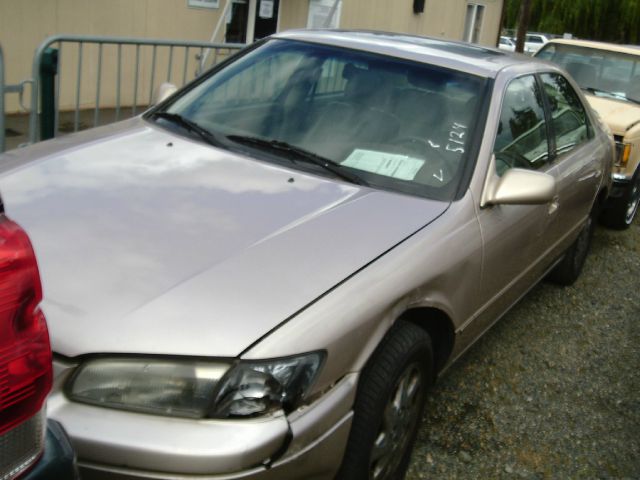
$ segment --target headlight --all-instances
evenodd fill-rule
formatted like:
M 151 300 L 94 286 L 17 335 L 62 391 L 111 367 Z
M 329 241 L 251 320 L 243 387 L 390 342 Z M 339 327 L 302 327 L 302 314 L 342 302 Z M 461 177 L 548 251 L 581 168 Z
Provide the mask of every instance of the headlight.
M 319 352 L 299 356 L 260 362 L 242 362 L 229 371 L 222 381 L 215 402 L 215 409 L 212 415 L 219 418 L 251 416 L 264 414 L 281 409 L 288 412 L 296 408 L 309 390 L 322 364 L 323 354 Z
M 138 411 L 147 413 L 190 418 L 202 418 L 206 416 L 218 382 L 229 368 L 230 364 L 183 360 L 164 360 L 152 358 L 141 359 L 135 358 L 101 358 L 88 361 L 79 368 L 71 378 L 67 387 L 67 394 L 72 400 L 116 409 Z
M 256 362 L 237 362 L 234 366 L 230 363 L 189 360 L 168 360 L 153 358 L 104 358 L 89 360 L 78 368 L 67 384 L 66 391 L 69 398 L 75 401 L 116 409 L 187 418 L 224 418 L 262 415 L 281 409 L 287 412 L 297 407 L 311 386 L 322 364 L 323 354 L 317 352 L 300 356 Z

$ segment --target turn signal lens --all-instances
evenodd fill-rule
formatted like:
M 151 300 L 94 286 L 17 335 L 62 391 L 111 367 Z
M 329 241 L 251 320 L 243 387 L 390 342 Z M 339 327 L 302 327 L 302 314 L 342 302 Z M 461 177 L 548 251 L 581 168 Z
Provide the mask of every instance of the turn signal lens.
M 46 322 L 39 305 L 42 299 L 42 289 L 35 256 L 29 238 L 22 228 L 4 216 L 0 214 L 0 435 L 36 414 L 40 411 L 52 385 L 52 358 Z
M 622 165 L 626 165 L 630 157 L 631 148 L 631 144 L 625 144 L 622 153 L 621 159 L 621 163 Z
M 630 157 L 631 149 L 631 144 L 623 143 L 622 137 L 616 136 L 615 139 L 615 148 L 616 160 L 615 162 L 617 166 L 622 166 L 624 167 L 627 163 Z

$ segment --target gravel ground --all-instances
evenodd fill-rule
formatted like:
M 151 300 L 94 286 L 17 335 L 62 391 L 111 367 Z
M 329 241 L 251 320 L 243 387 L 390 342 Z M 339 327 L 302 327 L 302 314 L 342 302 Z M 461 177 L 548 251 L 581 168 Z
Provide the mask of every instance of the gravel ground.
M 439 380 L 428 401 L 407 479 L 439 478 L 490 479 L 498 478 L 563 479 L 569 478 L 640 479 L 640 218 L 628 231 L 596 230 L 590 255 L 580 278 L 573 287 L 563 288 L 543 282 L 535 288 Z

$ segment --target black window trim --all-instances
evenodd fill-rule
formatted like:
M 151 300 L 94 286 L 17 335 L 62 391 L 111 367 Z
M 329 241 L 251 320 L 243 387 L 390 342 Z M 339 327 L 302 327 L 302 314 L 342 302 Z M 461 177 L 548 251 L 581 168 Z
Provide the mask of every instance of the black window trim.
M 547 131 L 549 136 L 548 141 L 550 146 L 549 155 L 549 163 L 555 163 L 558 158 L 563 155 L 558 155 L 557 150 L 555 129 L 553 125 L 553 121 L 550 101 L 544 87 L 544 83 L 542 79 L 542 75 L 557 75 L 563 78 L 574 91 L 578 100 L 584 111 L 587 130 L 587 140 L 573 148 L 568 153 L 572 151 L 576 148 L 580 148 L 585 144 L 589 143 L 595 136 L 595 132 L 591 123 L 592 121 L 589 113 L 589 109 L 585 106 L 581 97 L 575 90 L 575 88 L 564 74 L 557 71 L 549 70 L 547 71 L 539 71 L 535 73 L 536 80 L 542 93 L 545 115 L 545 120 L 547 124 Z
M 538 78 L 539 71 L 530 71 L 516 75 L 509 79 L 501 95 L 500 104 L 500 115 L 502 114 L 505 96 L 508 89 L 512 82 L 519 79 L 530 76 L 534 77 L 534 80 L 538 86 L 539 90 L 542 87 Z M 548 112 L 546 106 L 547 100 L 544 91 L 542 95 L 543 101 L 543 106 L 542 106 L 544 118 L 544 122 L 546 123 L 547 139 L 547 153 L 548 157 L 542 166 L 543 167 L 552 165 L 554 158 L 551 154 L 551 138 L 549 130 Z M 491 149 L 491 154 L 495 156 L 495 142 L 497 137 L 497 133 L 493 139 L 493 143 Z
M 548 72 L 535 72 L 534 75 L 543 100 L 543 109 L 545 118 L 549 149 L 548 154 L 548 163 L 550 164 L 554 163 L 557 157 L 557 149 L 555 133 L 555 129 L 553 125 L 553 121 L 550 101 L 544 88 L 544 84 L 542 80 L 541 75 Z
M 462 170 L 457 192 L 455 194 L 453 199 L 454 201 L 462 199 L 470 185 L 478 163 L 482 142 L 489 118 L 489 112 L 495 81 L 493 78 L 485 78 L 485 85 L 481 94 L 481 100 L 476 106 L 475 117 L 479 126 L 475 128 L 475 132 L 474 136 L 471 140 L 469 154 Z

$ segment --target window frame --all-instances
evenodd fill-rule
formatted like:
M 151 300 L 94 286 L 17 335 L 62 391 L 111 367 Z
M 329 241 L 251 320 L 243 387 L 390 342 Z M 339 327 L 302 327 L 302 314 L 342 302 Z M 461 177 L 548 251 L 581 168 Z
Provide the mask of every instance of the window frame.
M 546 120 L 550 146 L 552 147 L 549 152 L 549 164 L 554 163 L 556 159 L 561 158 L 594 139 L 595 134 L 588 108 L 585 105 L 581 97 L 566 76 L 560 72 L 549 70 L 547 71 L 539 71 L 534 74 L 542 92 L 543 102 Z M 551 103 L 547 93 L 544 88 L 544 82 L 541 75 L 557 75 L 563 78 L 572 89 L 584 111 L 587 130 L 587 140 L 576 146 L 569 151 L 561 154 L 557 153 L 556 132 L 553 123 L 553 117 Z
M 479 43 L 482 32 L 482 29 L 486 12 L 486 5 L 481 3 L 467 2 L 467 6 L 463 32 L 463 41 L 471 43 Z M 474 41 L 474 34 L 476 31 L 476 23 L 478 23 L 478 13 L 481 12 L 479 23 L 479 27 L 477 31 L 478 35 Z M 472 14 L 469 20 L 468 15 L 471 10 Z M 472 7 L 470 11 L 469 7 Z
M 520 79 L 524 77 L 533 76 L 538 87 L 542 93 L 544 118 L 546 125 L 548 153 L 548 158 L 541 167 L 541 172 L 556 165 L 558 159 L 561 159 L 570 154 L 575 150 L 582 147 L 592 141 L 595 137 L 594 120 L 579 91 L 562 72 L 554 70 L 536 70 L 531 72 L 520 73 L 514 76 L 507 81 L 500 97 L 499 110 L 500 115 L 502 114 L 506 92 L 513 81 Z M 585 113 L 585 117 L 587 126 L 587 140 L 578 145 L 570 151 L 560 154 L 557 153 L 556 134 L 553 124 L 553 117 L 551 109 L 551 105 L 548 95 L 544 89 L 544 83 L 541 76 L 547 74 L 560 75 L 572 88 Z M 497 122 L 496 125 L 496 131 L 493 137 L 491 148 L 491 155 L 495 155 L 495 144 L 497 137 Z
M 529 43 L 541 44 L 545 44 L 543 37 L 540 35 L 532 34 L 528 34 L 526 37 L 525 41 Z
M 527 77 L 533 77 L 534 81 L 539 89 L 542 89 L 542 83 L 538 76 L 540 72 L 536 71 L 528 71 L 530 72 L 521 73 L 512 77 L 506 82 L 505 87 L 501 93 L 499 108 L 499 114 L 496 125 L 496 130 L 493 138 L 491 150 L 491 155 L 495 157 L 496 151 L 496 140 L 498 136 L 498 124 L 500 121 L 505 103 L 504 102 L 507 91 L 509 87 L 514 81 Z M 549 125 L 549 111 L 547 107 L 548 100 L 544 91 L 542 90 L 543 105 L 541 106 L 543 114 L 543 120 L 545 123 L 545 129 L 547 137 L 547 159 L 541 166 L 540 170 L 544 171 L 548 167 L 552 166 L 555 160 L 555 156 L 552 153 L 552 139 L 555 140 Z M 493 173 L 497 174 L 497 170 Z M 529 170 L 536 171 L 534 169 Z M 555 144 L 553 146 L 555 149 Z

